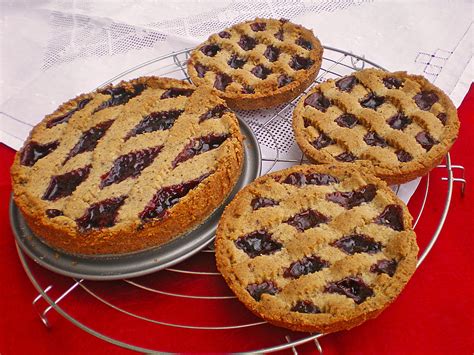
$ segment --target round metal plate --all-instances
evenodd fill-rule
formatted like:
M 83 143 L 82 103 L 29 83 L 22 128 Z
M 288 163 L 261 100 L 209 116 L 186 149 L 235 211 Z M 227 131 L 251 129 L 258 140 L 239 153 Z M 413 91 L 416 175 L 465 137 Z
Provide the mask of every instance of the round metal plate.
M 42 266 L 54 272 L 71 277 L 93 280 L 111 280 L 128 278 L 140 276 L 164 269 L 182 261 L 198 252 L 214 239 L 215 231 L 221 214 L 224 208 L 231 200 L 237 192 L 260 175 L 261 163 L 261 152 L 257 141 L 252 131 L 243 120 L 239 119 L 241 131 L 244 137 L 244 164 L 241 175 L 235 187 L 222 206 L 215 210 L 211 216 L 199 227 L 187 234 L 179 237 L 159 247 L 125 255 L 113 255 L 93 257 L 81 256 L 76 256 L 60 252 L 50 247 L 39 240 L 29 228 L 12 199 L 10 203 L 10 221 L 17 242 L 21 249 L 35 261 Z

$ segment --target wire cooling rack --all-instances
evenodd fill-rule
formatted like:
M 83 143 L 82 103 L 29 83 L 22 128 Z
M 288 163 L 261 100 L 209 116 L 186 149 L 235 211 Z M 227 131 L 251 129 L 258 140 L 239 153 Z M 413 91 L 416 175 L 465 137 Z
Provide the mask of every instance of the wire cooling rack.
M 273 326 L 255 317 L 242 307 L 235 297 L 228 289 L 215 267 L 213 243 L 190 259 L 173 267 L 145 277 L 115 281 L 96 282 L 59 276 L 39 267 L 17 247 L 19 257 L 27 275 L 39 293 L 33 304 L 45 326 L 51 327 L 49 313 L 52 309 L 83 330 L 103 340 L 128 349 L 142 352 L 175 351 L 183 350 L 179 344 L 168 344 L 162 339 L 179 339 L 186 335 L 186 343 L 198 338 L 207 337 L 210 343 L 214 337 L 226 336 L 232 344 L 227 348 L 192 348 L 193 351 L 219 351 L 271 352 L 289 349 L 296 355 L 299 346 L 310 346 L 322 354 L 322 349 L 318 339 L 325 335 L 292 332 Z M 307 161 L 294 141 L 291 128 L 291 116 L 298 99 L 270 110 L 240 111 L 236 113 L 252 128 L 262 151 L 262 174 Z M 186 49 L 163 56 L 141 64 L 120 74 L 101 85 L 145 75 L 157 75 L 189 80 L 186 71 L 186 64 L 190 50 Z M 322 67 L 315 82 L 344 76 L 354 71 L 369 67 L 383 68 L 363 57 L 330 47 L 325 47 Z M 442 179 L 447 181 L 445 191 L 435 193 L 445 193 L 445 201 L 434 232 L 421 253 L 417 267 L 423 262 L 438 238 L 449 210 L 454 181 L 462 183 L 462 193 L 466 182 L 463 177 L 457 179 L 452 172 L 456 170 L 465 171 L 462 166 L 452 165 L 449 153 L 443 165 L 438 166 L 446 175 Z M 423 202 L 414 213 L 416 227 L 428 202 L 430 186 L 430 174 L 423 178 L 421 186 L 424 190 Z M 152 338 L 158 339 L 156 343 L 142 337 L 135 339 L 114 328 L 138 326 Z M 172 307 L 185 307 L 191 311 L 190 316 L 177 320 L 168 315 Z M 209 309 L 209 304 L 216 309 L 216 314 L 220 314 L 221 319 L 210 319 L 199 312 L 200 308 Z M 155 312 L 144 312 L 133 305 L 142 302 L 151 304 Z M 106 314 L 108 323 L 116 326 L 106 328 L 95 314 Z M 77 301 L 94 311 L 79 315 Z M 263 335 L 265 339 L 254 342 L 248 340 Z M 207 290 L 215 293 L 196 293 L 194 289 Z M 398 194 L 400 186 L 394 188 Z

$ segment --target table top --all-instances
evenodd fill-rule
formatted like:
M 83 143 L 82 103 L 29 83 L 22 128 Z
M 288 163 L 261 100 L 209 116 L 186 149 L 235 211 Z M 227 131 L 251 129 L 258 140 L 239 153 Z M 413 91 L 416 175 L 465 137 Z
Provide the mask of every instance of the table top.
M 461 122 L 460 136 L 451 152 L 452 164 L 464 165 L 467 184 L 465 194 L 461 196 L 459 184 L 454 185 L 452 202 L 446 223 L 435 246 L 398 299 L 377 318 L 351 330 L 328 335 L 322 338 L 320 342 L 326 354 L 362 353 L 367 354 L 396 353 L 470 353 L 474 348 L 472 331 L 474 291 L 472 285 L 473 274 L 472 259 L 473 241 L 471 237 L 474 233 L 472 219 L 474 208 L 472 202 L 473 161 L 469 146 L 474 138 L 472 118 L 474 113 L 474 83 L 458 111 Z M 68 353 L 125 353 L 129 352 L 98 339 L 79 329 L 53 311 L 49 315 L 52 326 L 49 330 L 43 325 L 31 304 L 37 293 L 25 274 L 18 257 L 14 240 L 8 221 L 8 207 L 11 191 L 9 171 L 15 151 L 0 144 L 0 218 L 3 222 L 0 227 L 0 257 L 2 264 L 0 275 L 1 292 L 0 305 L 2 312 L 0 319 L 0 354 L 25 354 L 29 353 L 50 354 L 60 351 Z M 209 338 L 199 337 L 187 342 L 180 341 L 185 331 L 178 337 L 157 330 L 157 334 L 144 334 L 143 337 L 153 337 L 155 346 L 171 351 L 195 351 L 201 349 L 227 349 L 232 348 L 227 337 L 213 337 L 213 343 L 209 345 Z M 445 182 L 441 180 L 444 170 L 436 169 L 431 174 L 429 203 L 416 230 L 420 243 L 425 244 L 433 232 L 433 216 L 438 215 L 444 203 L 444 196 L 435 191 L 445 191 Z M 139 338 L 142 330 L 138 322 L 123 332 L 126 338 L 127 332 Z M 409 203 L 410 209 L 420 203 L 423 193 L 420 187 Z M 297 348 L 301 352 L 316 351 L 313 344 Z M 107 324 L 107 315 L 95 314 L 96 318 Z M 38 267 L 34 269 L 41 278 L 41 273 L 48 273 L 48 277 L 55 277 Z M 79 302 L 75 307 L 84 307 Z

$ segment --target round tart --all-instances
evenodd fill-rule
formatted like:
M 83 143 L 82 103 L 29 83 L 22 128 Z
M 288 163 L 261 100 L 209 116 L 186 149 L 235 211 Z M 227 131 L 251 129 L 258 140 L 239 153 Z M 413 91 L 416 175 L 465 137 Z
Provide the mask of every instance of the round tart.
M 242 109 L 246 110 L 271 107 L 292 100 L 312 83 L 321 66 L 322 54 L 323 50 L 319 41 L 311 31 L 285 20 L 265 19 L 257 19 L 237 24 L 209 37 L 207 41 L 198 46 L 192 53 L 188 63 L 188 72 L 194 84 L 212 86 L 217 89 L 219 96 L 225 99 L 229 106 L 234 109 Z
M 459 127 L 459 122 L 456 109 L 448 96 L 421 76 L 410 75 L 405 72 L 387 72 L 375 69 L 366 69 L 337 80 L 329 80 L 314 87 L 306 96 L 302 97 L 293 113 L 293 125 L 296 141 L 304 153 L 312 160 L 318 163 L 329 163 L 342 162 L 365 165 L 372 169 L 374 174 L 390 184 L 404 183 L 427 173 L 441 161 L 457 138 Z
M 412 219 L 407 208 L 384 182 L 361 169 L 341 164 L 331 165 L 309 165 L 297 166 L 261 177 L 239 192 L 223 214 L 217 230 L 216 249 L 217 266 L 226 281 L 241 302 L 257 315 L 273 324 L 294 330 L 327 333 L 351 328 L 375 317 L 397 297 L 415 270 L 418 250 L 415 234 L 412 229 Z
M 242 138 L 235 114 L 226 107 L 223 100 L 213 94 L 209 88 L 197 88 L 185 82 L 167 78 L 143 77 L 79 96 L 63 104 L 53 113 L 45 117 L 32 131 L 23 148 L 17 153 L 11 170 L 15 202 L 35 234 L 52 247 L 74 254 L 111 254 L 126 253 L 157 246 L 198 226 L 222 203 L 235 184 L 240 174 L 243 158 Z

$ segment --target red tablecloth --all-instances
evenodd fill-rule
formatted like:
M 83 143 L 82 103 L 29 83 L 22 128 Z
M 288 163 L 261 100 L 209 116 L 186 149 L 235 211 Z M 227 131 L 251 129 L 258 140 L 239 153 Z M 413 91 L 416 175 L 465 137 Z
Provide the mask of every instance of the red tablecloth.
M 468 184 L 463 199 L 460 193 L 460 186 L 455 184 L 450 212 L 438 242 L 396 302 L 375 320 L 349 331 L 328 335 L 320 340 L 326 354 L 362 353 L 367 354 L 396 353 L 421 353 L 466 354 L 474 352 L 473 327 L 474 294 L 473 289 L 473 223 L 474 209 L 472 187 L 474 180 L 471 145 L 474 140 L 474 127 L 472 121 L 474 110 L 474 84 L 458 111 L 462 123 L 460 137 L 451 152 L 452 163 L 465 166 Z M 5 146 L 0 145 L 0 254 L 1 265 L 0 274 L 0 354 L 59 353 L 89 353 L 128 352 L 96 338 L 79 329 L 63 318 L 55 315 L 52 329 L 45 328 L 30 303 L 37 293 L 25 274 L 18 258 L 8 218 L 8 205 L 11 191 L 9 169 L 15 152 Z M 444 204 L 445 193 L 435 194 L 446 191 L 445 183 L 439 179 L 446 172 L 438 168 L 432 174 L 429 202 L 419 225 L 416 230 L 423 245 L 433 233 L 434 225 Z M 189 351 L 196 349 L 190 340 L 183 340 L 183 333 L 174 339 L 162 334 L 161 342 L 169 344 L 165 349 Z M 410 204 L 411 209 L 416 209 L 421 200 L 423 191 L 419 188 Z M 219 345 L 230 340 L 225 337 L 212 337 L 216 349 L 229 349 Z M 210 339 L 198 337 L 192 340 L 198 345 L 204 342 L 209 343 Z M 140 323 L 133 323 L 135 328 L 129 332 L 141 333 Z M 213 349 L 213 344 L 207 344 L 199 349 Z M 304 347 L 303 351 L 309 351 L 310 347 Z M 102 314 L 94 314 L 99 319 Z M 109 320 L 103 318 L 105 325 Z M 149 334 L 154 337 L 161 334 Z

